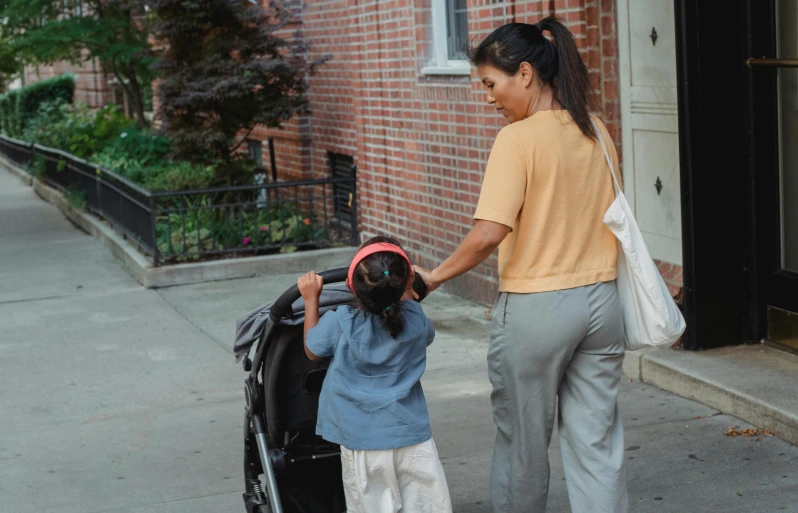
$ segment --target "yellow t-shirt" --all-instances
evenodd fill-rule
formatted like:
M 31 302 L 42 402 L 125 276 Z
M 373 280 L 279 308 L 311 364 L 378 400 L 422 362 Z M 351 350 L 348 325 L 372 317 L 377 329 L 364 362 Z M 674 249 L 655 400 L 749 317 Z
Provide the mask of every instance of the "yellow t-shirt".
M 600 144 L 584 135 L 566 111 L 540 111 L 529 118 L 504 127 L 496 137 L 489 159 L 474 219 L 497 222 L 513 229 L 499 247 L 500 292 L 532 293 L 573 288 L 616 279 L 617 246 L 615 237 L 603 223 L 603 216 L 615 198 L 610 171 Z M 593 118 L 599 128 L 617 170 L 617 154 L 608 132 L 599 118 Z

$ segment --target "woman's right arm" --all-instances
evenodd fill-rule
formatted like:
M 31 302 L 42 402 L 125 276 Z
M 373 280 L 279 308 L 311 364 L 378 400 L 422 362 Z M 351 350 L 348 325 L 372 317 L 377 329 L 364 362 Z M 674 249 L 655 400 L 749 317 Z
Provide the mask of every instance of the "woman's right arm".
M 502 130 L 498 135 L 493 145 L 486 169 L 475 217 L 476 221 L 473 227 L 452 255 L 447 258 L 443 263 L 430 272 L 418 268 L 419 273 L 425 281 L 430 292 L 444 283 L 469 271 L 487 259 L 507 236 L 510 232 L 522 207 L 526 194 L 528 166 L 524 149 L 506 130 Z
M 422 268 L 416 267 L 416 271 L 422 276 L 430 293 L 444 283 L 471 270 L 483 262 L 491 255 L 510 232 L 510 227 L 493 221 L 477 220 L 474 226 L 452 255 L 447 258 L 444 262 L 432 271 L 428 271 Z

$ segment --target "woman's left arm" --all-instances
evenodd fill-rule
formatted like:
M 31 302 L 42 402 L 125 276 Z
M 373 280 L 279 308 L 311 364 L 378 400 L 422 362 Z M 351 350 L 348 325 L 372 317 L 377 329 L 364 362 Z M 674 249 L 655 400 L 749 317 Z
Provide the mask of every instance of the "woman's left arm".
M 484 261 L 491 255 L 510 232 L 510 227 L 499 223 L 483 220 L 477 220 L 474 226 L 453 254 L 439 266 L 431 271 L 427 271 L 422 268 L 416 268 L 426 283 L 430 293 L 444 283 L 469 271 Z

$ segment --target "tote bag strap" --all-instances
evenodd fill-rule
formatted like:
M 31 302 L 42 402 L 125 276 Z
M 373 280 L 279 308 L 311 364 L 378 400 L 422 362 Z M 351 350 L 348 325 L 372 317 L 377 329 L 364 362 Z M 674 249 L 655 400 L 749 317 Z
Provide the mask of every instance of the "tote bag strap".
M 620 195 L 621 191 L 616 175 L 614 166 L 611 158 L 608 152 L 605 142 L 602 137 L 601 132 L 595 122 L 591 116 L 591 123 L 594 129 L 596 135 L 604 153 L 606 161 L 608 165 L 611 172 L 616 197 Z

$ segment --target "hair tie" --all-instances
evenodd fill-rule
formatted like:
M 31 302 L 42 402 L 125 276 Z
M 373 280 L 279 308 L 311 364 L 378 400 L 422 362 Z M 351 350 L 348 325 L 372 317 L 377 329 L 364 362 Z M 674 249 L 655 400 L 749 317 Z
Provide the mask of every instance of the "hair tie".
M 389 306 L 385 308 L 386 311 L 390 311 L 391 307 Z
M 385 270 L 384 273 L 384 275 L 390 275 L 390 271 L 389 270 Z

